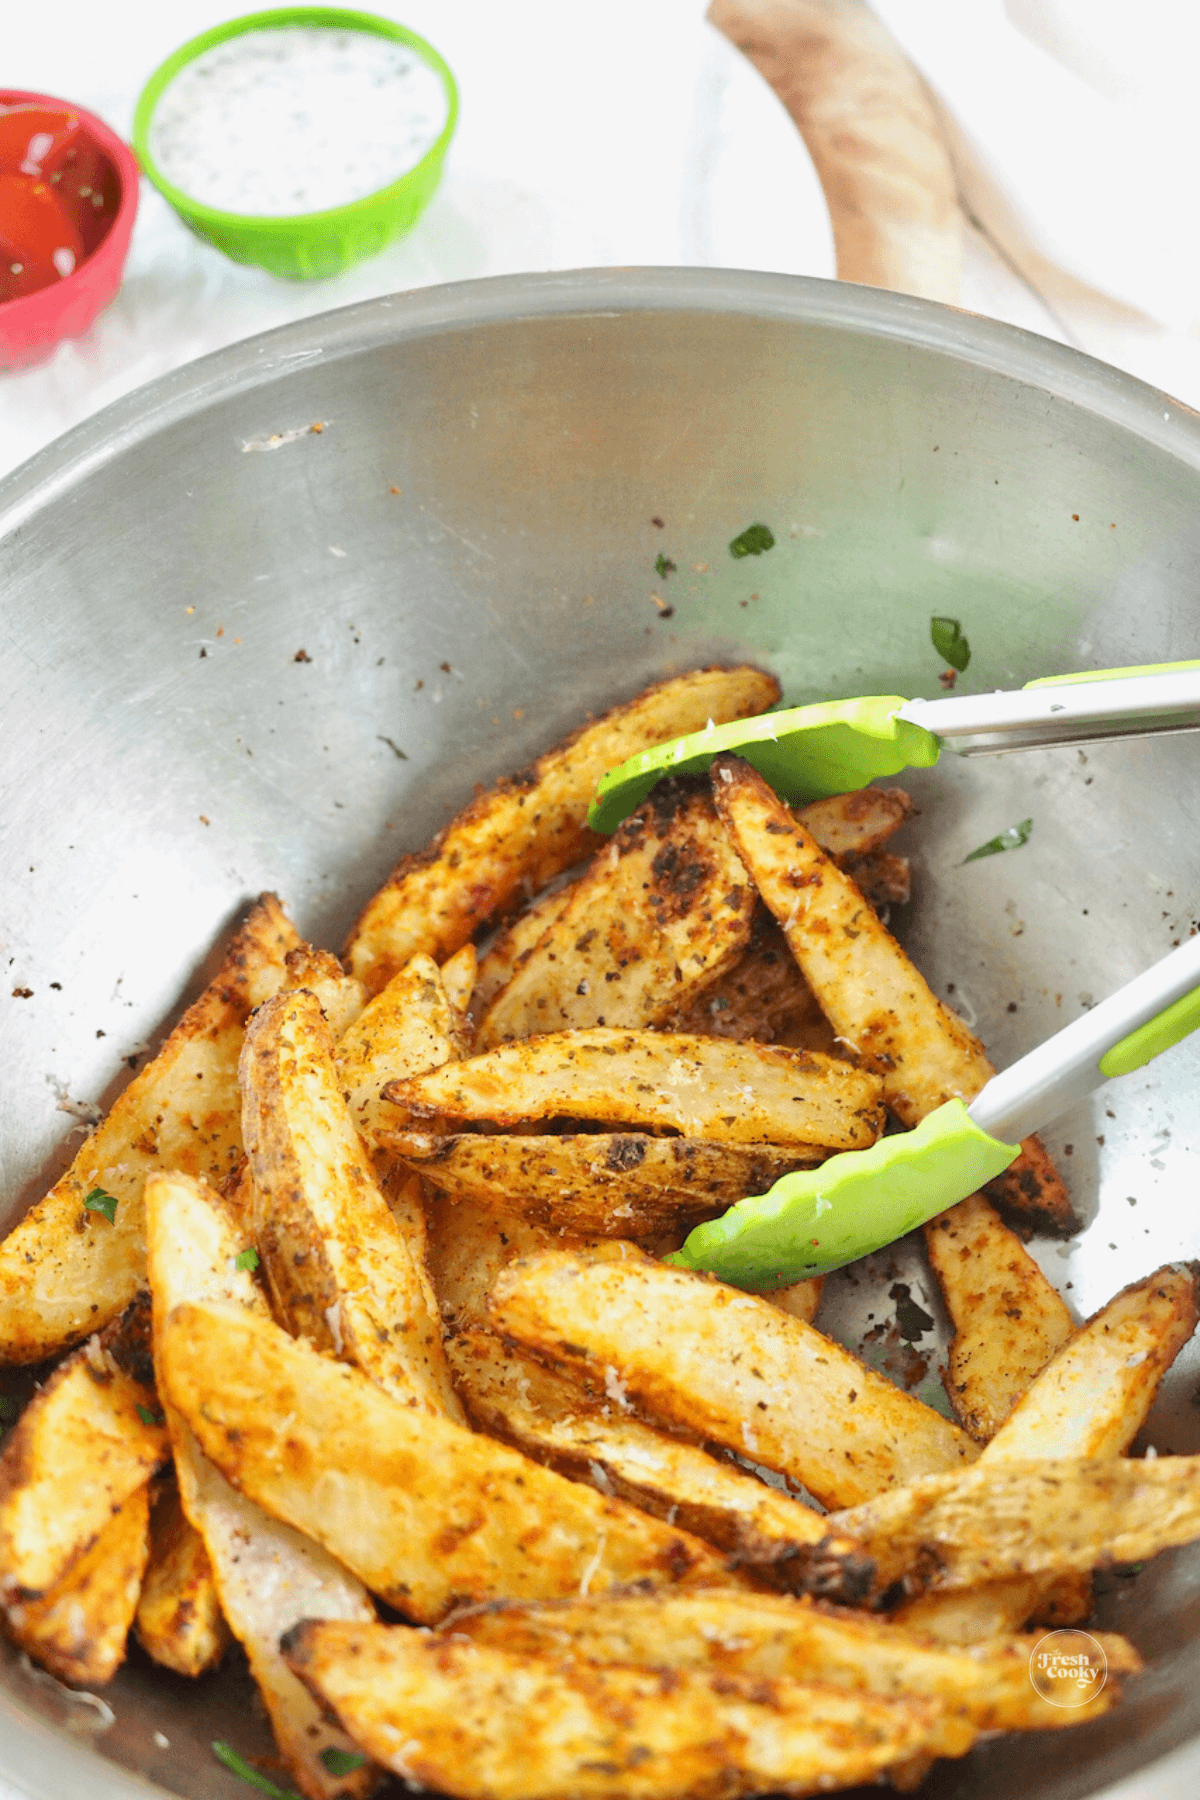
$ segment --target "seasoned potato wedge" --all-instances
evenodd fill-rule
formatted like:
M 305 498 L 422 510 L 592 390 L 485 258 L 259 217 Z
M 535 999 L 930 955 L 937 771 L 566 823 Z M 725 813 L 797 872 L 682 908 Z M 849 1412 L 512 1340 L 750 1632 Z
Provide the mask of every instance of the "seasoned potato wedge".
M 424 1263 L 424 1234 L 412 1245 L 382 1195 L 338 1084 L 330 1032 L 314 995 L 304 991 L 277 996 L 258 1010 L 247 1031 L 241 1062 L 244 1134 L 254 1179 L 255 1239 L 279 1315 L 290 1329 L 318 1347 L 344 1357 L 396 1398 L 462 1420 L 445 1361 L 439 1315 Z
M 570 901 L 571 887 L 564 885 L 542 895 L 500 932 L 479 962 L 470 1008 L 477 1018 L 482 1018 L 493 1000 L 512 978 L 527 956 L 536 946 L 545 931 L 559 917 Z
M 984 1192 L 1014 1228 L 1027 1238 L 1035 1234 L 1068 1237 L 1080 1230 L 1080 1221 L 1072 1205 L 1059 1172 L 1040 1138 L 1035 1134 L 1022 1142 L 1020 1154 L 1001 1174 L 986 1184 Z
M 218 1666 L 231 1637 L 221 1610 L 211 1564 L 202 1538 L 183 1513 L 177 1486 L 166 1485 L 153 1504 L 150 1522 L 150 1556 L 137 1605 L 135 1623 L 138 1640 L 153 1660 L 179 1674 L 194 1678 Z
M 72 1354 L 31 1399 L 0 1454 L 0 1597 L 7 1606 L 34 1599 L 60 1584 L 77 1560 L 94 1544 L 117 1509 L 146 1482 L 168 1455 L 167 1436 L 159 1416 L 154 1392 L 120 1367 L 97 1337 Z
M 118 1505 L 92 1543 L 61 1580 L 39 1598 L 8 1607 L 6 1619 L 7 1633 L 35 1660 L 63 1680 L 79 1686 L 95 1687 L 109 1682 L 125 1658 L 127 1642 L 149 1553 L 149 1486 L 145 1482 Z
M 775 678 L 749 667 L 701 670 L 656 685 L 546 752 L 529 770 L 499 782 L 467 806 L 423 852 L 406 857 L 366 907 L 346 947 L 351 970 L 373 994 L 418 951 L 444 961 L 488 919 L 511 910 L 521 896 L 534 892 L 587 855 L 601 840 L 586 827 L 587 809 L 601 774 L 637 752 L 684 733 L 764 711 L 780 697 Z
M 204 1540 L 222 1613 L 245 1652 L 292 1780 L 307 1800 L 363 1800 L 375 1784 L 377 1773 L 369 1763 L 346 1777 L 335 1777 L 321 1759 L 324 1750 L 354 1750 L 339 1728 L 330 1725 L 279 1655 L 279 1637 L 302 1617 L 373 1620 L 374 1608 L 361 1584 L 317 1544 L 263 1512 L 253 1500 L 236 1491 L 202 1453 L 183 1419 L 166 1405 L 181 1500 L 186 1517 Z M 146 1184 L 148 1263 L 154 1305 L 156 1358 L 166 1315 L 185 1300 L 217 1298 L 265 1320 L 266 1302 L 238 1257 L 247 1246 L 235 1235 L 205 1186 L 184 1176 L 159 1175 Z
M 801 1144 L 837 1150 L 864 1147 L 875 1141 L 882 1123 L 878 1078 L 833 1059 L 774 1046 L 730 1043 L 650 1031 L 629 1032 L 599 1028 L 557 1033 L 509 1045 L 406 1081 L 391 1081 L 382 1093 L 416 1128 L 446 1130 L 460 1123 L 489 1123 L 506 1128 L 553 1115 L 673 1129 L 686 1135 L 739 1143 Z
M 482 1427 L 564 1474 L 622 1498 L 658 1518 L 665 1518 L 730 1553 L 738 1565 L 753 1565 L 756 1574 L 795 1591 L 826 1593 L 851 1604 L 870 1590 L 872 1570 L 855 1562 L 857 1547 L 852 1541 L 831 1539 L 821 1514 L 689 1443 L 641 1422 L 617 1396 L 601 1403 L 486 1332 L 472 1330 L 454 1338 L 449 1345 L 450 1363 L 469 1410 Z
M 367 999 L 361 983 L 345 973 L 338 958 L 327 951 L 306 943 L 289 952 L 285 960 L 285 976 L 281 992 L 293 992 L 303 989 L 313 994 L 319 1003 L 334 1039 L 340 1039 L 362 1014 Z
M 494 1326 L 545 1359 L 578 1374 L 601 1391 L 615 1383 L 649 1414 L 697 1432 L 801 1483 L 825 1506 L 843 1506 L 922 1475 L 968 1463 L 979 1453 L 967 1434 L 808 1325 L 755 1296 L 633 1253 L 621 1261 L 598 1260 L 582 1252 L 555 1250 L 509 1264 L 496 1278 L 490 1307 Z
M 547 1032 L 601 1026 L 638 1028 L 658 1024 L 707 988 L 736 961 L 748 942 L 757 896 L 712 803 L 706 783 L 672 781 L 660 783 L 646 802 L 624 823 L 569 893 L 568 899 L 492 1003 L 478 1026 L 478 1049 Z
M 459 1056 L 459 1020 L 447 994 L 438 967 L 427 955 L 417 955 L 379 992 L 336 1044 L 335 1059 L 339 1082 L 356 1128 L 370 1145 L 374 1143 L 380 1122 L 392 1123 L 395 1109 L 379 1105 L 379 1092 L 386 1080 L 417 1075 Z
M 1081 1713 L 1046 1702 L 1029 1679 L 1029 1642 L 1022 1637 L 1002 1639 L 969 1652 L 934 1647 L 885 1619 L 774 1595 L 706 1590 L 522 1605 L 500 1603 L 452 1621 L 448 1629 L 518 1656 L 555 1659 L 569 1657 L 595 1664 L 702 1669 L 744 1677 L 790 1678 L 890 1696 L 909 1694 L 937 1700 L 981 1730 L 1060 1728 L 1081 1722 Z M 1131 1645 L 1115 1633 L 1102 1634 L 1111 1675 L 1139 1670 L 1142 1662 Z M 1117 1695 L 1106 1691 L 1103 1705 L 1087 1708 L 1088 1719 L 1107 1709 Z
M 776 920 L 761 902 L 756 906 L 749 945 L 737 962 L 697 999 L 664 1022 L 666 1029 L 688 1035 L 713 1036 L 741 1041 L 751 1040 L 845 1056 L 848 1048 L 840 1043 L 798 967 Z
M 503 1445 L 393 1400 L 348 1366 L 323 1357 L 265 1320 L 228 1306 L 195 1304 L 177 1307 L 163 1328 L 159 1360 L 162 1389 L 187 1421 L 206 1455 L 263 1508 L 323 1544 L 390 1604 L 417 1622 L 434 1623 L 454 1605 L 509 1594 L 537 1599 L 640 1580 L 657 1586 L 684 1578 L 712 1580 L 722 1568 L 721 1558 L 697 1540 L 541 1467 Z
M 142 1188 L 145 1177 L 159 1167 L 172 1167 L 220 1181 L 237 1167 L 242 1151 L 236 1071 L 247 1014 L 283 984 L 285 955 L 300 942 L 274 895 L 262 896 L 235 937 L 213 983 L 183 1017 L 155 1057 L 133 1079 L 61 1179 L 0 1244 L 0 1360 L 11 1364 L 41 1361 L 103 1325 L 126 1306 L 146 1280 Z M 84 1208 L 85 1198 L 99 1187 L 118 1201 L 114 1219 Z
M 448 1001 L 457 1013 L 463 1016 L 467 1013 L 476 984 L 478 969 L 478 958 L 475 946 L 469 941 L 441 966 L 440 973 Z
M 816 1164 L 815 1156 L 771 1145 L 742 1145 L 705 1139 L 605 1133 L 538 1137 L 464 1133 L 447 1137 L 411 1132 L 380 1133 L 379 1142 L 420 1172 L 435 1187 L 451 1195 L 509 1213 L 557 1231 L 590 1236 L 651 1237 L 713 1217 L 747 1195 L 763 1192 L 785 1173 Z
M 994 1072 L 982 1046 L 957 1015 L 940 1002 L 850 878 L 822 851 L 814 837 L 746 761 L 724 756 L 713 763 L 713 790 L 717 806 L 759 891 L 781 925 L 795 959 L 837 1033 L 867 1065 L 880 1070 L 887 1105 L 901 1122 L 911 1127 L 950 1098 L 972 1099 Z M 1035 1189 L 1042 1223 L 1060 1233 L 1078 1228 L 1063 1189 L 1051 1181 L 1043 1146 L 1031 1144 L 1028 1206 L 1033 1207 Z
M 969 1471 L 927 1477 L 830 1516 L 830 1528 L 858 1540 L 874 1563 L 881 1592 L 900 1579 L 911 1591 L 964 1589 L 1010 1577 L 1084 1573 L 1096 1567 L 1141 1560 L 1200 1536 L 1200 1457 L 1161 1457 L 1147 1462 L 1118 1457 L 1106 1459 L 1055 1458 L 1045 1461 L 981 1463 Z
M 284 1646 L 291 1666 L 365 1747 L 411 1784 L 468 1800 L 711 1800 L 763 1792 L 802 1794 L 870 1781 L 893 1762 L 944 1736 L 941 1704 L 927 1699 L 888 1699 L 798 1683 L 673 1670 L 668 1681 L 660 1672 L 523 1658 L 492 1646 L 421 1634 L 400 1626 L 353 1627 L 310 1624 L 291 1632 Z M 965 1749 L 973 1734 L 964 1728 L 957 1747 Z
M 926 1250 L 954 1329 L 946 1377 L 947 1392 L 962 1424 L 980 1444 L 990 1441 L 1048 1361 L 1073 1335 L 1073 1323 L 1064 1301 L 985 1198 L 977 1193 L 925 1224 Z
M 764 1291 L 760 1296 L 795 1318 L 810 1325 L 816 1317 L 824 1284 L 824 1277 L 812 1277 L 778 1289 Z
M 916 811 L 913 801 L 904 789 L 869 787 L 811 803 L 800 809 L 796 815 L 820 847 L 832 857 L 864 857 L 878 851 Z
M 562 1239 L 545 1228 L 504 1212 L 493 1205 L 438 1195 L 429 1210 L 429 1261 L 431 1277 L 442 1315 L 449 1325 L 460 1331 L 472 1326 L 490 1328 L 488 1299 L 499 1271 L 515 1258 L 558 1246 Z

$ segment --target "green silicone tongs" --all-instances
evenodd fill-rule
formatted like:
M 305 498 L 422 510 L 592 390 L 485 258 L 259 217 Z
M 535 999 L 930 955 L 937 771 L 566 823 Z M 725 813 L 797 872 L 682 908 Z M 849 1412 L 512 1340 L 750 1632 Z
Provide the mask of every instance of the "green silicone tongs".
M 1050 677 L 1017 690 L 927 700 L 882 696 L 821 703 L 713 727 L 661 744 L 626 761 L 603 776 L 587 818 L 594 829 L 610 832 L 638 807 L 658 781 L 667 776 L 703 773 L 718 754 L 733 751 L 752 763 L 782 797 L 794 803 L 805 803 L 861 788 L 873 779 L 936 763 L 944 745 L 968 755 L 1200 729 L 1200 660 L 1162 665 Z
M 830 1271 L 886 1245 L 983 1186 L 1015 1160 L 1021 1141 L 1110 1079 L 1133 1072 L 1200 1027 L 1200 939 L 1189 940 L 991 1080 L 968 1105 L 955 1098 L 935 1110 L 914 1130 L 883 1138 L 867 1150 L 839 1153 L 816 1169 L 783 1176 L 766 1194 L 745 1198 L 717 1220 L 698 1226 L 669 1261 L 687 1268 L 712 1272 L 734 1285 L 753 1290 L 770 1289 Z

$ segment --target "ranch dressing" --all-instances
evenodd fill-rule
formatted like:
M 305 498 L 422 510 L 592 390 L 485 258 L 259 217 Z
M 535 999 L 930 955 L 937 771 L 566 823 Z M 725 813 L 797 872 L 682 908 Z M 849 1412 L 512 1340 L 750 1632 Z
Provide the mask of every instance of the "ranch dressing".
M 400 178 L 432 148 L 447 121 L 448 101 L 440 77 L 406 44 L 365 31 L 291 26 L 250 31 L 210 48 L 180 70 L 161 96 L 150 124 L 150 151 L 164 178 L 199 203 L 233 213 L 280 216 L 321 211 L 361 199 Z

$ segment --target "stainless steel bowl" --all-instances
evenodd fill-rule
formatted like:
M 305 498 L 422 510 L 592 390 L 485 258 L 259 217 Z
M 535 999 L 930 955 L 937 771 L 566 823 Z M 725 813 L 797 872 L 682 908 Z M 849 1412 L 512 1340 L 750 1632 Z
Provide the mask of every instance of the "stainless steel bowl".
M 939 693 L 929 616 L 959 617 L 974 650 L 965 685 L 1008 686 L 1040 674 L 1200 655 L 1200 422 L 1172 401 L 1093 361 L 1016 330 L 887 293 L 757 274 L 649 270 L 510 279 L 419 291 L 302 322 L 195 363 L 111 407 L 0 484 L 0 549 L 5 987 L 1 1004 L 6 1101 L 0 1132 L 8 1222 L 71 1154 L 77 1109 L 112 1099 L 136 1050 L 162 1033 L 211 968 L 214 947 L 249 894 L 276 887 L 307 934 L 334 946 L 402 849 L 421 845 L 480 782 L 517 767 L 582 718 L 670 670 L 740 655 L 780 672 L 791 700 L 870 692 Z M 1004 1063 L 1166 950 L 1200 911 L 1200 763 L 1194 738 L 946 765 L 911 782 L 921 801 L 907 936 L 921 965 Z M 1152 1663 L 1121 1708 L 1091 1727 L 987 1745 L 931 1778 L 930 1795 L 1183 1797 L 1200 1782 L 1200 1554 L 1175 1553 L 1110 1586 L 1105 1621 L 1129 1631 Z M 0 1767 L 43 1800 L 245 1795 L 209 1755 L 213 1736 L 253 1749 L 264 1733 L 236 1669 L 190 1688 L 134 1655 L 108 1694 L 114 1723 L 7 1660 L 0 1697 Z M 1084 1316 L 1129 1280 L 1195 1250 L 1200 1054 L 1186 1045 L 1050 1133 L 1089 1226 L 1072 1247 L 1038 1246 L 1042 1264 Z M 1175 1369 L 1145 1436 L 1160 1449 L 1200 1449 L 1195 1346 Z M 865 1300 L 843 1281 L 824 1317 L 852 1342 L 891 1312 L 885 1280 Z M 1035 827 L 1023 851 L 963 866 L 966 851 L 1026 815 Z M 729 539 L 761 519 L 778 541 L 761 559 L 732 560 Z M 891 1265 L 938 1312 L 916 1252 L 901 1248 Z

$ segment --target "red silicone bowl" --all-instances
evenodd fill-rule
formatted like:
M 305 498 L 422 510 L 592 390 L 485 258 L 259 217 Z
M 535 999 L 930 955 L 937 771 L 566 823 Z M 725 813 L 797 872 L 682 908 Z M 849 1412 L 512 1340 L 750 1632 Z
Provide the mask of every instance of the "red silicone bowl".
M 111 167 L 119 190 L 117 209 L 105 235 L 71 274 L 49 287 L 0 303 L 0 368 L 17 369 L 45 360 L 61 340 L 81 336 L 114 298 L 120 286 L 138 203 L 139 171 L 132 151 L 98 118 L 74 104 L 49 96 L 25 91 L 0 89 L 0 106 L 31 104 L 73 114 L 82 122 L 85 133 Z

